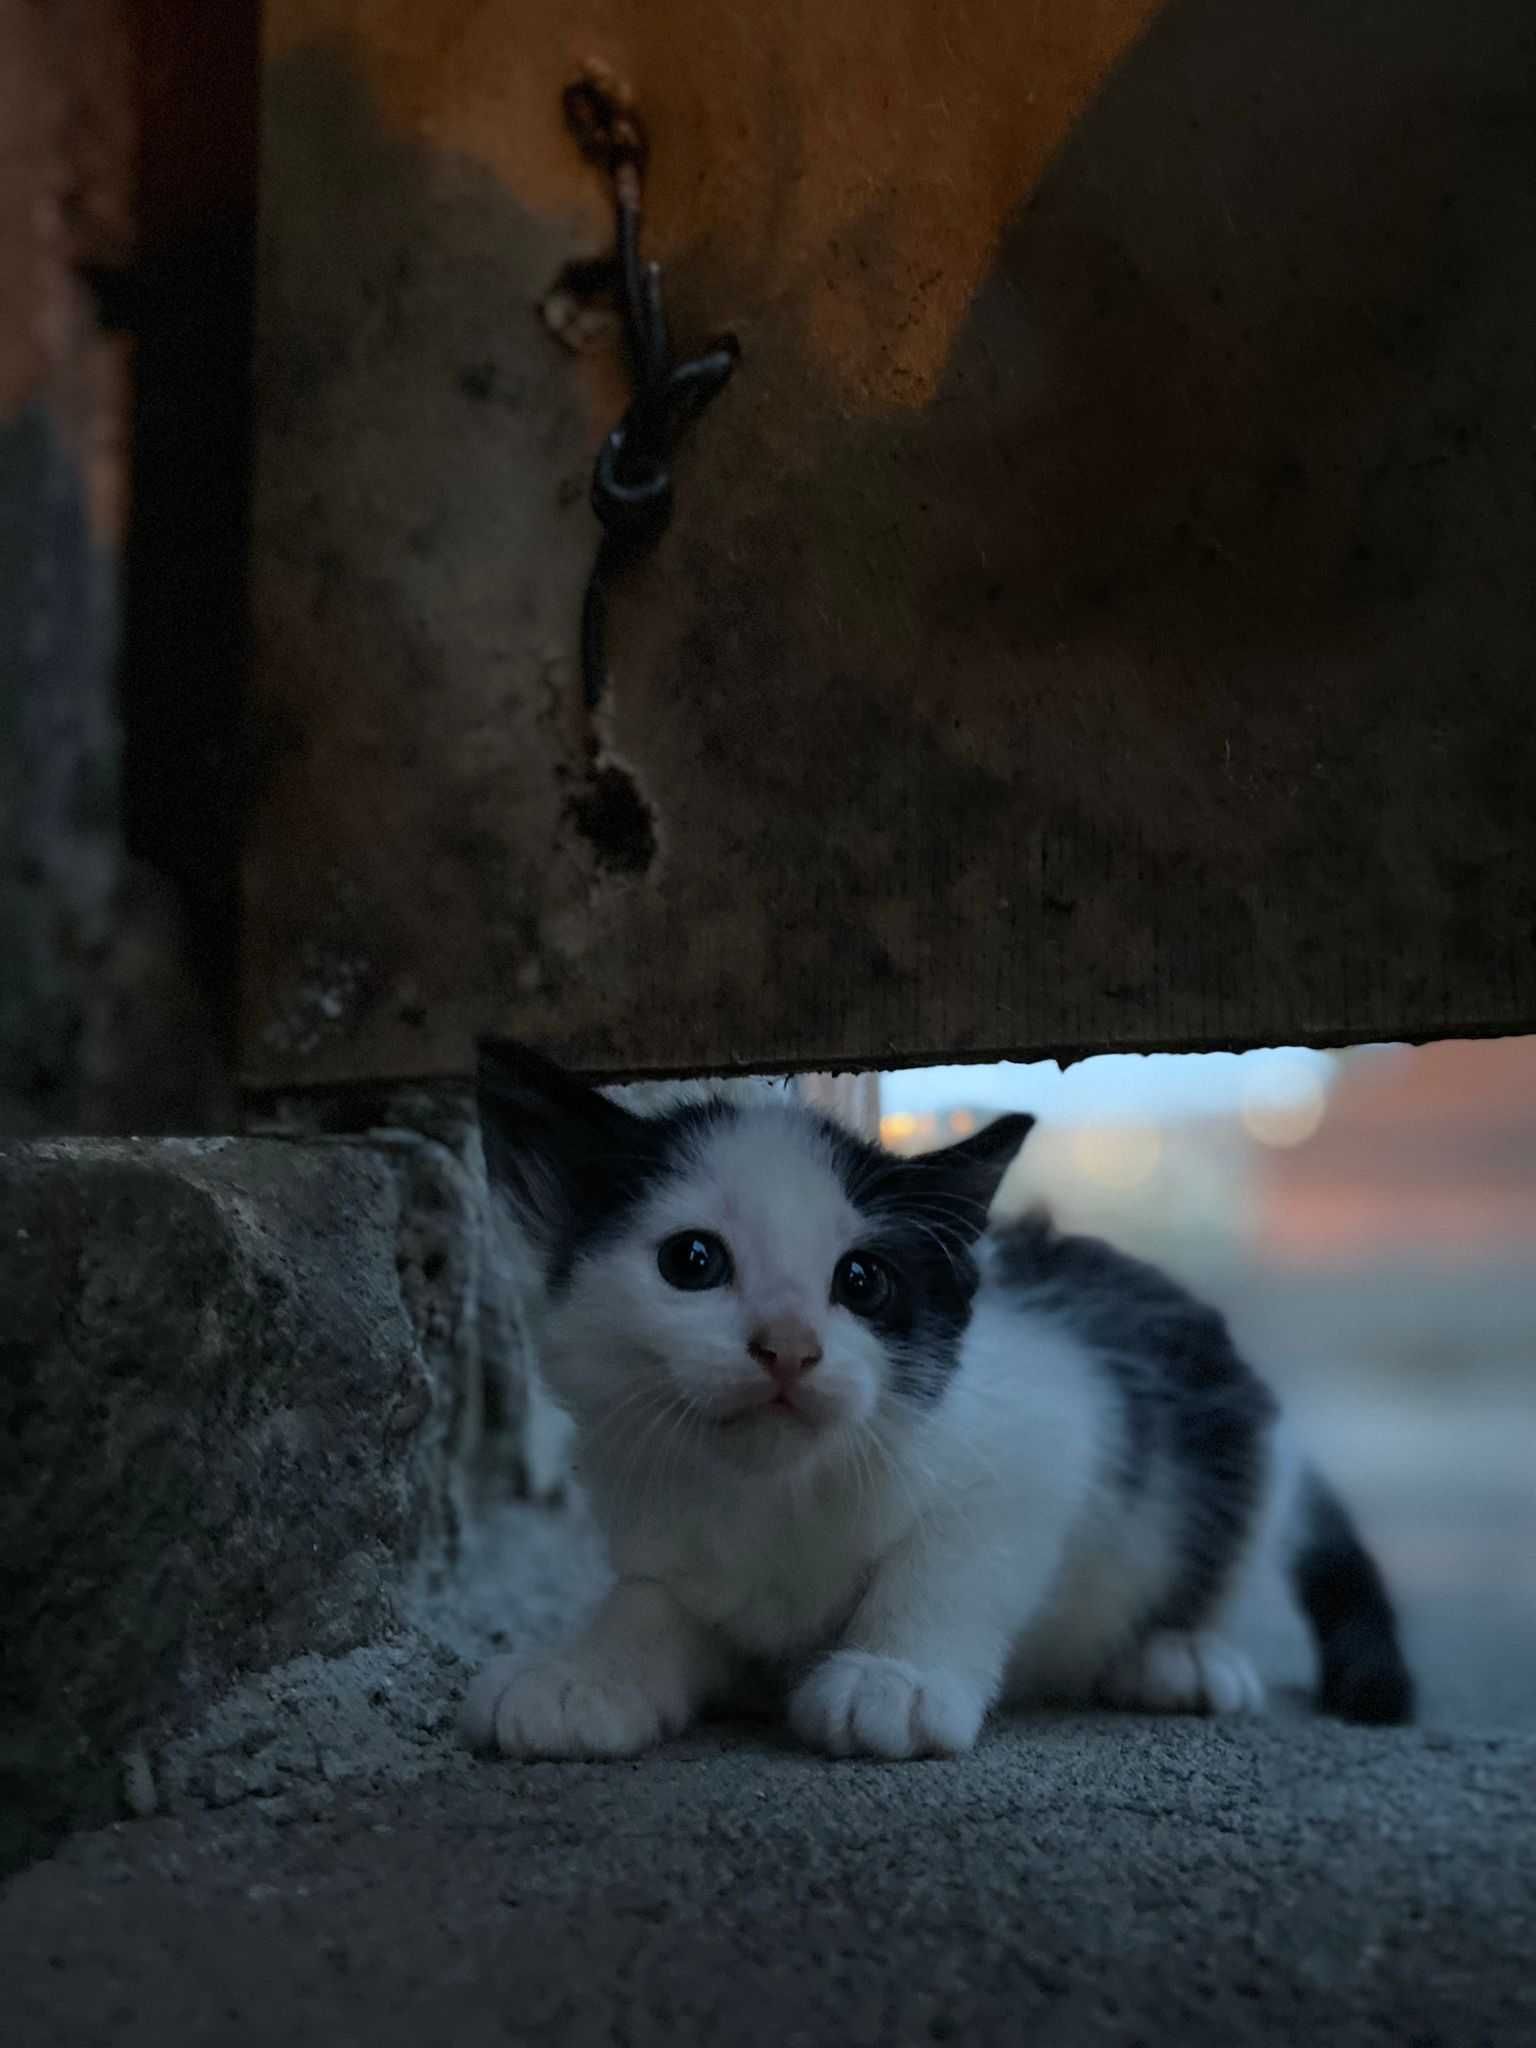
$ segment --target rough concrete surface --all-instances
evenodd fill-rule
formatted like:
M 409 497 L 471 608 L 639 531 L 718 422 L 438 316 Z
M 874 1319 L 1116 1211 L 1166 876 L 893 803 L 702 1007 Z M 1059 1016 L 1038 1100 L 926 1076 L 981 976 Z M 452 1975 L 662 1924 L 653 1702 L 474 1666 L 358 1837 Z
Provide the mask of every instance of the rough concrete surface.
M 1354 1494 L 1400 1585 L 1426 1701 L 1419 1728 L 1360 1732 L 1313 1721 L 1290 1689 L 1307 1668 L 1298 1626 L 1262 1602 L 1245 1619 L 1282 1691 L 1269 1718 L 1228 1724 L 1087 1715 L 1011 1719 L 965 1762 L 895 1766 L 825 1762 L 798 1752 L 773 1725 L 707 1729 L 637 1764 L 512 1766 L 470 1759 L 453 1742 L 452 1711 L 471 1663 L 493 1646 L 531 1646 L 562 1632 L 601 1582 L 597 1545 L 579 1512 L 513 1507 L 488 1528 L 459 1593 L 423 1606 L 394 1639 L 336 1660 L 306 1659 L 250 1682 L 154 1761 L 160 1814 L 74 1839 L 0 1895 L 0 1968 L 12 2048 L 99 2043 L 604 2043 L 1206 2043 L 1495 2044 L 1536 2038 L 1536 1610 L 1526 1394 L 1456 1430 L 1429 1405 L 1374 1431 L 1368 1403 L 1332 1415 L 1324 1433 L 1355 1474 Z

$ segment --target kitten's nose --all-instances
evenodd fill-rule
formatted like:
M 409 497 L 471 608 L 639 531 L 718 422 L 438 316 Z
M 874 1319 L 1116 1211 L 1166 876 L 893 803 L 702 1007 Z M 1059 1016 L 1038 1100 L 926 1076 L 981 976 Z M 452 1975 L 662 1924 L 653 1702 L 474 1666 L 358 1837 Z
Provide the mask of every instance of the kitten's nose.
M 788 1386 L 814 1367 L 823 1357 L 819 1337 L 807 1323 L 797 1317 L 781 1317 L 768 1320 L 756 1330 L 748 1344 L 750 1354 L 778 1385 Z

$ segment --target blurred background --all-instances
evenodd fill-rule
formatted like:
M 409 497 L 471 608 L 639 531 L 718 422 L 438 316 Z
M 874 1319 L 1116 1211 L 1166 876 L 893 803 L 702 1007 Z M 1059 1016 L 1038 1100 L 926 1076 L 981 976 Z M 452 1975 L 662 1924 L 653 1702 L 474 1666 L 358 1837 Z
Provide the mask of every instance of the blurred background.
M 1410 1631 L 1436 1672 L 1436 1705 L 1490 1722 L 1529 1719 L 1536 1706 L 1536 1037 L 1320 1052 L 1287 1047 L 1236 1055 L 1102 1056 L 1062 1069 L 1054 1063 L 934 1068 L 862 1078 L 852 1108 L 894 1148 L 915 1152 L 963 1134 L 1002 1109 L 1027 1109 L 1040 1119 L 999 1192 L 1003 1214 L 1044 1199 L 1064 1225 L 1096 1232 L 1168 1267 L 1227 1311 L 1241 1344 L 1279 1388 L 1321 1460 L 1343 1485 L 1396 1583 Z M 1284 1653 L 1304 1669 L 1297 1642 Z

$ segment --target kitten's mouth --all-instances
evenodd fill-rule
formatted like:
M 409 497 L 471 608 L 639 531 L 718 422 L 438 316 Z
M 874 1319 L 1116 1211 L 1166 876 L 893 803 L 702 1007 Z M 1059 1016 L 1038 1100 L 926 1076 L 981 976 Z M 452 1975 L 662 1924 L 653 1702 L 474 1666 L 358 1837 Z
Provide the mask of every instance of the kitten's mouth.
M 775 1417 L 793 1419 L 806 1424 L 810 1419 L 803 1409 L 781 1392 L 766 1399 L 760 1399 L 734 1409 L 720 1417 L 719 1426 L 723 1429 L 730 1429 L 753 1420 Z

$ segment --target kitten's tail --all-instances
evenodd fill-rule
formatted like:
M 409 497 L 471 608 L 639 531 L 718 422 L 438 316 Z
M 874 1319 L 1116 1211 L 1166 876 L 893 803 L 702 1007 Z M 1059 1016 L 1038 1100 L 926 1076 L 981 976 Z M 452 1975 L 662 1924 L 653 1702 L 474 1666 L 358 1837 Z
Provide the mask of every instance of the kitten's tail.
M 1413 1719 L 1415 1688 L 1401 1650 L 1394 1610 L 1379 1568 L 1365 1548 L 1345 1506 L 1318 1473 L 1309 1469 L 1302 1475 L 1296 1526 L 1296 1546 L 1290 1558 L 1291 1582 L 1316 1639 L 1320 1665 L 1319 1705 L 1324 1712 L 1352 1722 L 1380 1725 L 1400 1724 Z

